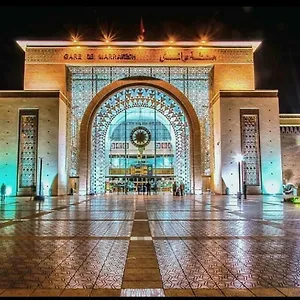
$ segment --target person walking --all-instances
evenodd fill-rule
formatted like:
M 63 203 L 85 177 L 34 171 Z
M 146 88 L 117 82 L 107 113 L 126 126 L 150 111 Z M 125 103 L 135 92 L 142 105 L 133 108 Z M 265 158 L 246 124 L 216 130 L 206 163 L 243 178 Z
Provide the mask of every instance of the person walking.
M 146 185 L 147 191 L 147 195 L 151 195 L 151 183 L 148 181 Z
M 1 201 L 4 200 L 5 200 L 6 194 L 6 185 L 3 183 L 2 182 L 1 189 Z
M 173 192 L 173 196 L 176 196 L 176 192 L 177 188 L 176 181 L 174 181 L 173 184 L 172 188 Z
M 243 181 L 243 191 L 244 199 L 247 199 L 247 186 L 245 181 Z
M 183 196 L 184 194 L 184 184 L 185 183 L 181 182 L 180 187 L 180 195 Z

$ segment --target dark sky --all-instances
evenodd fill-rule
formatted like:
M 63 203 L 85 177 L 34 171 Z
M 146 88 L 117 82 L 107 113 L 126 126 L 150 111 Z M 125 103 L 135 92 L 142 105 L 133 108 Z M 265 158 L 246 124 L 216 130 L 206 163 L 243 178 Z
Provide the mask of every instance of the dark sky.
M 69 40 L 72 33 L 80 34 L 83 40 L 98 40 L 101 36 L 101 29 L 107 28 L 117 35 L 117 40 L 135 41 L 139 32 L 140 17 L 143 18 L 145 30 L 145 40 L 166 40 L 167 34 L 174 33 L 182 40 L 193 40 L 206 33 L 214 40 L 259 40 L 263 42 L 255 53 L 255 63 L 256 89 L 274 89 L 279 91 L 280 113 L 300 113 L 300 22 L 300 6 L 261 6 L 255 7 L 219 6 L 136 6 L 129 5 L 125 6 L 0 6 L 0 35 L 2 44 L 0 48 L 0 90 L 19 90 L 23 88 L 24 53 L 16 43 L 16 40 L 31 40 L 35 39 L 52 40 Z

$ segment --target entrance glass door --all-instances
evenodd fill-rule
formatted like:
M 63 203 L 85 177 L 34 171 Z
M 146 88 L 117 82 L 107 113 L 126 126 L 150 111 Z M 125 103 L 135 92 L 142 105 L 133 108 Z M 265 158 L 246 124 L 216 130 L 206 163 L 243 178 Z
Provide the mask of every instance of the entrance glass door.
M 108 159 L 106 170 L 106 193 L 129 193 L 146 194 L 146 185 L 149 181 L 151 185 L 151 193 L 170 192 L 174 175 L 174 150 L 175 146 L 173 129 L 169 121 L 160 113 L 154 109 L 142 107 L 134 107 L 126 110 L 115 118 L 111 124 L 107 134 L 107 139 L 106 156 Z

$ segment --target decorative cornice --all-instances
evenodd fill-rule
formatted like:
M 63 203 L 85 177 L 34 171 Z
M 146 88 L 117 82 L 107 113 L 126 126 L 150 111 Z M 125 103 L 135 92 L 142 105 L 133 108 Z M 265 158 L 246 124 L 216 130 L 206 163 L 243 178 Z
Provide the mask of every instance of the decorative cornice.
M 247 90 L 239 91 L 241 90 L 233 91 L 226 91 L 222 90 L 218 92 L 216 96 L 221 97 L 261 97 L 277 97 L 278 95 L 278 90 Z
M 226 91 L 222 90 L 218 92 L 212 97 L 212 98 L 210 102 L 210 107 L 212 107 L 216 101 L 217 101 L 221 98 L 230 97 L 252 97 L 250 98 L 257 97 L 261 98 L 266 97 L 266 98 L 273 97 L 278 97 L 278 90 L 248 90 L 240 91 L 242 90 L 232 91 Z
M 281 113 L 280 115 L 279 113 L 279 118 L 283 119 L 285 118 L 289 119 L 294 118 L 299 118 L 300 120 L 300 114 L 294 114 L 290 113 L 292 114 Z
M 0 91 L 0 97 L 3 98 L 11 98 L 20 97 L 35 98 L 39 97 L 48 98 L 53 97 L 66 98 L 64 95 L 64 94 L 57 90 L 53 91 L 47 90 L 17 90 L 7 91 L 4 90 Z
M 108 42 L 110 43 L 99 41 L 82 41 L 74 42 L 70 41 L 32 40 L 19 40 L 15 42 L 22 48 L 25 52 L 27 47 L 46 47 L 50 48 L 55 47 L 113 47 L 121 48 L 132 47 L 152 47 L 157 48 L 174 47 L 172 48 L 181 47 L 196 47 L 211 48 L 209 47 L 218 48 L 252 48 L 254 53 L 257 48 L 258 48 L 262 41 L 208 41 L 204 43 L 192 41 L 178 41 L 173 43 L 160 41 L 146 41 L 142 42 L 132 41 L 122 41 Z
M 70 102 L 66 96 L 60 91 L 56 91 L 54 90 L 52 91 L 48 90 L 44 91 L 40 90 L 17 90 L 7 91 L 3 90 L 1 91 L 0 92 L 0 101 L 2 97 L 3 98 L 20 98 L 24 97 L 29 98 L 58 98 L 64 102 L 67 106 L 70 106 Z

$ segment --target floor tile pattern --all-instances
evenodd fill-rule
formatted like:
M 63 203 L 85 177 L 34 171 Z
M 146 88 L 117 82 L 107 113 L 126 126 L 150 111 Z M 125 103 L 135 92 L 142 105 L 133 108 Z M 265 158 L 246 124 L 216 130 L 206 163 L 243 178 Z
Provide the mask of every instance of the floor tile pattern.
M 48 197 L 43 201 L 35 201 L 25 197 L 8 197 L 0 206 L 0 296 L 105 297 L 228 297 L 237 296 L 246 297 L 275 296 L 300 297 L 300 205 L 284 202 L 282 196 L 257 196 L 249 195 L 247 199 L 238 199 L 234 196 L 207 195 L 175 197 L 170 194 L 154 195 L 112 195 Z

